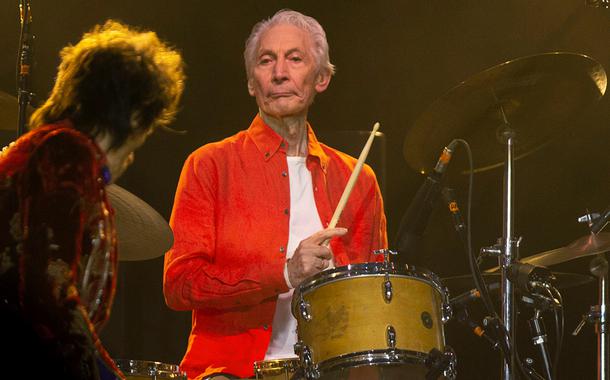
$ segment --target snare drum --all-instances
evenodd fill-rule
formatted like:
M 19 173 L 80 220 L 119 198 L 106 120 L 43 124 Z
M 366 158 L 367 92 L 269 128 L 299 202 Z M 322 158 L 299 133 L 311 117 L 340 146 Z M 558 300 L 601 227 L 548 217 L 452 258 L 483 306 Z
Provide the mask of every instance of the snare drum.
M 429 352 L 434 349 L 444 352 L 445 342 L 443 325 L 449 317 L 448 296 L 437 276 L 431 272 L 409 266 L 399 267 L 387 262 L 357 264 L 336 268 L 322 272 L 303 283 L 296 289 L 292 301 L 292 312 L 298 323 L 298 342 L 295 347 L 308 378 L 423 378 L 428 370 L 425 364 Z M 377 371 L 375 377 L 367 374 L 373 370 Z
M 120 359 L 116 359 L 115 362 L 120 370 L 121 370 L 128 380 L 148 380 L 167 379 L 186 380 L 187 378 L 186 373 L 181 371 L 177 365 L 167 364 L 158 362 L 150 361 Z
M 281 359 L 258 361 L 254 363 L 254 370 L 256 379 L 273 380 L 293 380 L 302 379 L 302 377 L 297 373 L 300 368 L 300 363 L 298 358 L 291 358 L 287 359 Z

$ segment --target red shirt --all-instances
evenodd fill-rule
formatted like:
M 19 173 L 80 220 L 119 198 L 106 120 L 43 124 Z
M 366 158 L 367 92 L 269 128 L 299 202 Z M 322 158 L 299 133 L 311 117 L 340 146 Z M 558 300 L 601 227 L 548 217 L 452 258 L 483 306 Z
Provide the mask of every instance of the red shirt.
M 271 335 L 271 327 L 278 294 L 288 291 L 283 272 L 288 239 L 290 196 L 285 141 L 257 115 L 248 129 L 219 142 L 208 144 L 193 152 L 185 162 L 177 188 L 170 224 L 174 234 L 174 245 L 165 256 L 164 279 L 164 294 L 168 306 L 176 310 L 193 310 L 192 325 L 188 348 L 180 367 L 192 378 L 204 373 L 223 372 L 243 377 L 253 376 L 253 361 L 263 360 Z M 377 261 L 371 252 L 387 247 L 386 222 L 380 190 L 372 169 L 365 164 L 337 226 L 349 228 L 347 235 L 330 240 L 336 267 L 351 263 Z M 318 142 L 312 130 L 308 125 L 308 153 L 306 164 L 311 173 L 315 201 L 322 224 L 327 227 L 357 160 Z

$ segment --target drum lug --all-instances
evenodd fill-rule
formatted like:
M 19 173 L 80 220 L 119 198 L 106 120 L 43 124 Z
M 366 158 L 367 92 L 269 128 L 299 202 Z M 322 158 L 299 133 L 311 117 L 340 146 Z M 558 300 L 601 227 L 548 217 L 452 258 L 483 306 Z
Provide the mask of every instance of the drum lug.
M 392 299 L 393 293 L 392 284 L 390 280 L 389 281 L 389 276 L 386 275 L 386 278 L 382 285 L 382 290 L 385 302 L 390 303 Z
M 390 256 L 396 256 L 399 252 L 388 249 L 381 249 L 379 250 L 375 250 L 372 252 L 376 255 L 383 255 L 384 259 L 384 267 L 386 268 L 390 268 L 391 266 Z
M 453 310 L 450 304 L 449 299 L 450 299 L 449 295 L 449 291 L 445 286 L 443 289 L 443 300 L 441 306 L 441 320 L 443 324 L 447 323 L 453 316 Z
M 304 369 L 305 377 L 310 380 L 314 380 L 320 378 L 320 372 L 317 365 L 313 365 L 313 361 L 311 351 L 308 346 L 303 343 L 302 341 L 298 341 L 294 346 L 294 350 L 295 354 L 299 356 L 300 361 Z
M 388 347 L 394 349 L 396 346 L 396 332 L 393 326 L 392 325 L 388 325 L 386 329 L 386 339 Z
M 449 380 L 454 380 L 457 376 L 457 357 L 454 350 L 449 346 L 446 346 L 444 352 L 445 350 L 445 355 L 446 355 L 450 358 L 447 367 L 443 372 L 444 377 Z
M 443 303 L 442 305 L 441 316 L 441 320 L 443 324 L 444 324 L 450 320 L 453 316 L 453 310 L 450 304 L 448 303 Z
M 310 311 L 310 304 L 307 302 L 302 298 L 300 300 L 300 312 L 303 319 L 307 322 L 308 322 L 312 319 Z

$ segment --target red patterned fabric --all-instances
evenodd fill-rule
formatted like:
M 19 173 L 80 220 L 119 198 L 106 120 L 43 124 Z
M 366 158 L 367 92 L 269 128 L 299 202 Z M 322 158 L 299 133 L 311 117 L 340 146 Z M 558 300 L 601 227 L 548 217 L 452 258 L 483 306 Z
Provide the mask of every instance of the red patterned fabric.
M 283 139 L 257 116 L 248 129 L 222 141 L 203 146 L 189 156 L 181 173 L 170 223 L 174 233 L 174 245 L 165 257 L 164 292 L 167 304 L 175 310 L 193 310 L 192 327 L 187 352 L 181 365 L 190 378 L 216 372 L 226 372 L 242 377 L 253 377 L 253 362 L 263 359 L 269 342 L 277 295 L 288 290 L 283 273 L 288 235 L 290 207 L 288 170 Z M 349 228 L 347 235 L 331 240 L 331 246 L 337 266 L 360 262 L 376 261 L 373 250 L 387 247 L 386 222 L 380 191 L 372 169 L 365 165 L 337 226 Z M 356 162 L 354 158 L 319 143 L 309 126 L 307 168 L 311 171 L 316 205 L 322 225 L 328 225 Z
M 0 154 L 0 287 L 1 337 L 14 337 L 17 341 L 0 357 L 12 367 L 27 359 L 35 363 L 43 378 L 82 379 L 95 379 L 99 377 L 98 362 L 116 371 L 113 363 L 97 338 L 94 325 L 99 326 L 107 320 L 114 295 L 117 258 L 112 211 L 106 197 L 102 172 L 105 162 L 105 156 L 91 139 L 74 129 L 68 120 L 59 123 L 38 128 L 23 136 Z M 22 368 L 27 376 L 38 377 L 32 368 Z

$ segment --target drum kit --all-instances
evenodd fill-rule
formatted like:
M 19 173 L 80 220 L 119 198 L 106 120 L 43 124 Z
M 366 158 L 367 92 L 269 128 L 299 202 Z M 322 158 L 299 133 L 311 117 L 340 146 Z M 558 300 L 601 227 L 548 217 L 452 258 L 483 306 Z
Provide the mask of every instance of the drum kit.
M 451 319 L 461 321 L 502 353 L 502 367 L 496 377 L 504 379 L 526 378 L 551 380 L 557 376 L 549 353 L 542 315 L 547 309 L 558 313 L 563 307 L 561 290 L 599 280 L 599 302 L 585 314 L 575 333 L 586 323 L 595 324 L 598 337 L 598 379 L 610 380 L 607 312 L 608 298 L 608 266 L 605 255 L 610 249 L 610 232 L 600 232 L 610 218 L 610 209 L 601 214 L 586 214 L 582 219 L 589 223 L 591 233 L 567 246 L 521 259 L 518 252 L 520 240 L 514 236 L 514 161 L 531 154 L 565 131 L 566 121 L 595 104 L 605 93 L 607 81 L 603 67 L 590 57 L 569 53 L 548 53 L 508 61 L 477 74 L 449 91 L 430 106 L 407 132 L 403 154 L 411 167 L 423 173 L 430 173 L 428 186 L 437 186 L 458 142 L 466 141 L 477 154 L 478 165 L 462 172 L 467 176 L 503 166 L 503 231 L 497 245 L 481 248 L 481 256 L 495 256 L 499 265 L 482 273 L 472 252 L 470 227 L 456 216 L 456 227 L 469 254 L 473 259 L 472 274 L 441 279 L 432 272 L 409 265 L 400 265 L 390 258 L 394 252 L 384 250 L 384 262 L 356 264 L 325 271 L 307 280 L 296 289 L 292 301 L 292 312 L 297 321 L 298 341 L 294 349 L 299 359 L 263 361 L 254 364 L 256 379 L 455 379 L 457 372 L 457 354 L 445 342 L 444 324 Z M 534 311 L 529 323 L 533 343 L 539 350 L 541 359 L 537 369 L 531 359 L 521 361 L 516 348 L 517 300 Z M 553 272 L 547 267 L 582 258 L 592 258 L 590 274 Z M 481 327 L 467 316 L 466 304 L 481 299 L 489 314 Z M 451 141 L 433 171 L 428 168 L 444 143 Z M 437 190 L 426 189 L 423 202 L 436 201 L 431 193 L 440 191 L 440 184 Z M 428 210 L 420 208 L 414 214 L 425 225 Z M 455 215 L 459 210 L 454 201 L 452 211 Z M 494 310 L 494 303 L 500 304 L 500 313 Z M 490 297 L 490 293 L 498 295 L 495 303 Z M 505 145 L 504 153 L 498 146 Z
M 294 291 L 292 312 L 297 321 L 296 358 L 253 362 L 256 379 L 451 379 L 457 376 L 457 355 L 445 341 L 444 324 L 453 318 L 464 323 L 502 352 L 501 379 L 527 378 L 551 380 L 555 378 L 541 316 L 543 311 L 563 307 L 560 290 L 598 280 L 600 301 L 585 314 L 575 333 L 586 323 L 594 323 L 598 337 L 598 379 L 610 380 L 608 320 L 608 266 L 605 254 L 610 251 L 610 232 L 601 232 L 610 217 L 609 209 L 601 214 L 588 213 L 582 219 L 590 225 L 591 233 L 566 246 L 521 259 L 518 254 L 519 240 L 514 235 L 514 161 L 531 154 L 545 145 L 561 132 L 566 120 L 598 101 L 606 91 L 606 74 L 601 65 L 585 55 L 567 53 L 549 53 L 512 60 L 483 71 L 460 84 L 433 103 L 411 127 L 405 139 L 404 156 L 410 166 L 423 173 L 430 172 L 428 167 L 446 142 L 464 138 L 477 154 L 478 165 L 462 173 L 468 176 L 498 167 L 504 169 L 503 210 L 503 232 L 497 245 L 480 249 L 483 254 L 496 257 L 499 265 L 482 273 L 475 262 L 472 274 L 441 279 L 431 271 L 410 265 L 399 265 L 392 257 L 396 252 L 382 249 L 383 261 L 350 265 L 331 269 L 309 278 Z M 172 234 L 164 219 L 151 207 L 126 190 L 114 185 L 108 188 L 109 197 L 115 211 L 121 260 L 142 260 L 160 256 L 172 243 Z M 522 362 L 515 349 L 517 297 L 535 309 L 535 317 L 529 320 L 534 342 L 540 349 L 543 376 L 538 374 L 533 364 Z M 118 359 L 117 364 L 129 379 L 186 379 L 177 366 L 155 362 Z M 551 272 L 547 267 L 579 259 L 591 259 L 590 274 Z M 468 319 L 463 305 L 478 299 L 484 300 L 490 315 L 481 326 Z M 15 125 L 14 117 L 18 102 L 0 92 L 0 125 Z M 500 314 L 495 312 L 489 293 L 499 294 Z M 470 242 L 470 228 L 462 223 L 463 242 Z M 497 145 L 505 145 L 504 153 Z M 464 244 L 472 254 L 472 246 Z

